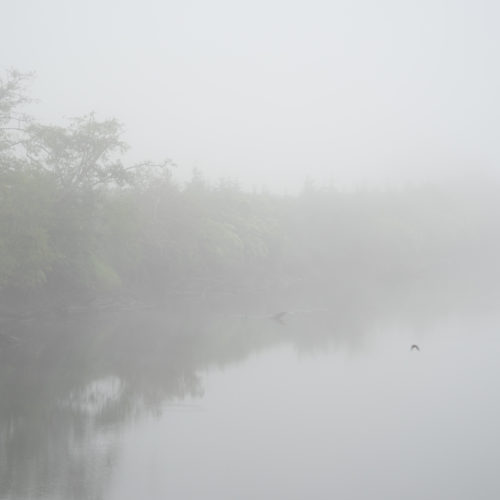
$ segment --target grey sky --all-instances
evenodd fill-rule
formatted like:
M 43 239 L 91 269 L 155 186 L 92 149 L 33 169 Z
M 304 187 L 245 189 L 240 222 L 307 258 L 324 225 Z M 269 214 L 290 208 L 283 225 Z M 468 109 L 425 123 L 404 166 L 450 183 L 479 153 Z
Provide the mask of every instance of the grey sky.
M 500 6 L 496 1 L 390 0 L 293 1 L 275 0 L 244 2 L 221 0 L 204 1 L 44 0 L 3 0 L 0 21 L 0 59 L 2 68 L 13 67 L 38 74 L 31 92 L 42 101 L 33 109 L 39 118 L 59 123 L 62 117 L 96 111 L 99 117 L 115 116 L 125 123 L 133 159 L 170 157 L 178 164 L 177 177 L 184 180 L 195 166 L 212 179 L 228 175 L 248 187 L 265 185 L 277 191 L 294 190 L 308 177 L 344 185 L 397 183 L 477 170 L 496 170 L 500 157 L 499 138 L 500 120 L 499 20 Z

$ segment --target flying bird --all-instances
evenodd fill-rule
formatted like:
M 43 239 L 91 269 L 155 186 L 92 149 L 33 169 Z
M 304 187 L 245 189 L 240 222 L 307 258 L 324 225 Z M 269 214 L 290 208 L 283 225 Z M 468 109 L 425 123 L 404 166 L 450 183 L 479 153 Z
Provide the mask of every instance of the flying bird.
M 416 351 L 420 351 L 420 349 L 418 345 L 414 344 L 413 344 L 410 349 L 411 351 L 416 350 Z
M 285 324 L 284 320 L 284 316 L 288 313 L 285 311 L 281 311 L 283 312 L 279 312 L 271 316 L 271 319 L 281 324 Z

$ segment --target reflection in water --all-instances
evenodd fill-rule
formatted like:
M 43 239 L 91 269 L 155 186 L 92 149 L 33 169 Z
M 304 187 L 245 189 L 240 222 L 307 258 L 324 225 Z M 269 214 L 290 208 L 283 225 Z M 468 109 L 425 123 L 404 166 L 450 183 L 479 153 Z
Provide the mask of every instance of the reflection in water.
M 469 421 L 478 425 L 482 413 L 473 414 L 466 398 L 481 406 L 492 388 L 480 387 L 475 392 L 474 381 L 484 384 L 486 377 L 460 377 L 460 362 L 473 371 L 481 368 L 466 351 L 449 347 L 457 344 L 457 332 L 436 323 L 435 315 L 427 316 L 426 337 L 412 321 L 370 309 L 355 313 L 324 308 L 294 309 L 286 313 L 240 314 L 217 314 L 192 306 L 165 311 L 149 310 L 80 318 L 44 325 L 17 324 L 11 328 L 20 343 L 0 351 L 0 498 L 135 498 L 154 483 L 158 490 L 149 492 L 150 497 L 195 498 L 305 498 L 314 484 L 313 498 L 331 498 L 332 492 L 344 498 L 366 498 L 368 490 L 374 492 L 373 498 L 432 498 L 432 478 L 414 495 L 403 489 L 413 483 L 407 472 L 421 473 L 431 452 L 435 453 L 433 466 L 441 468 L 449 481 L 450 467 L 438 462 L 460 452 L 458 427 L 462 424 L 462 445 L 478 458 L 464 414 L 457 415 L 456 422 L 448 422 L 461 403 Z M 388 489 L 383 463 L 400 478 Z M 408 352 L 415 340 L 424 347 L 420 353 Z M 474 353 L 479 361 L 483 351 L 476 336 Z M 306 355 L 307 362 L 300 361 L 286 346 Z M 188 484 L 180 478 L 189 472 L 197 479 Z M 495 335 L 490 337 L 490 353 L 498 347 Z M 243 365 L 234 363 L 266 350 Z M 432 450 L 432 440 L 449 451 Z M 457 491 L 453 498 L 478 498 L 482 495 L 462 496 Z M 365 483 L 353 479 L 358 472 L 365 475 Z M 330 346 L 332 354 L 313 357 Z M 435 487 L 448 492 L 438 479 L 434 480 Z M 212 370 L 229 364 L 233 367 L 224 371 Z M 223 470 L 229 468 L 234 477 L 230 478 Z M 420 327 L 426 316 L 419 312 Z M 498 381 L 497 371 L 488 374 Z M 244 493 L 237 488 L 247 484 Z M 448 412 L 445 401 L 453 407 Z
M 200 398 L 203 394 L 199 370 L 213 363 L 222 364 L 244 357 L 252 350 L 276 341 L 277 335 L 265 319 L 252 320 L 243 316 L 192 314 L 191 310 L 166 313 L 150 310 L 149 311 L 84 318 L 40 326 L 25 324 L 14 325 L 19 344 L 0 352 L 0 498 L 25 498 L 58 496 L 62 498 L 100 498 L 105 496 L 105 489 L 118 454 L 121 428 L 144 413 L 159 414 L 165 402 L 180 400 L 188 396 Z

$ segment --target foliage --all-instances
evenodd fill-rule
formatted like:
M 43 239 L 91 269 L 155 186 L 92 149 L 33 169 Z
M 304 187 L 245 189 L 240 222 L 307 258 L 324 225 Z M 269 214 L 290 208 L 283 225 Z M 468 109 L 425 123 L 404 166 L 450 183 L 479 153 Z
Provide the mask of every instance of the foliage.
M 48 232 L 48 224 L 51 209 L 50 188 L 40 178 L 19 173 L 16 175 L 3 175 L 0 185 L 0 287 L 10 286 L 34 288 L 45 284 L 56 257 Z
M 27 154 L 31 167 L 37 170 L 41 170 L 52 174 L 59 185 L 64 189 L 79 189 L 86 188 L 91 189 L 97 186 L 111 184 L 123 185 L 130 180 L 130 173 L 123 165 L 119 157 L 126 149 L 125 143 L 120 139 L 121 125 L 115 120 L 98 121 L 93 113 L 80 118 L 73 118 L 68 127 L 33 124 L 28 128 Z
M 4 78 L 0 78 L 0 152 L 3 156 L 9 151 L 13 149 L 21 142 L 25 132 L 24 128 L 30 121 L 30 117 L 20 111 L 20 108 L 29 101 L 25 93 L 25 87 L 27 81 L 31 75 L 21 73 L 14 70 L 7 72 Z
M 69 301 L 96 294 L 124 290 L 165 297 L 173 293 L 237 292 L 271 286 L 309 288 L 326 297 L 351 287 L 359 293 L 415 287 L 419 283 L 489 275 L 500 246 L 500 236 L 495 214 L 499 210 L 495 187 L 485 185 L 407 188 L 403 190 L 343 192 L 332 189 L 319 189 L 309 182 L 301 195 L 284 197 L 245 192 L 228 180 L 211 186 L 198 171 L 184 187 L 173 182 L 169 162 L 126 165 L 123 156 L 127 148 L 122 138 L 122 126 L 114 119 L 99 121 L 94 114 L 72 119 L 66 126 L 39 124 L 20 110 L 29 101 L 24 90 L 30 76 L 11 71 L 0 82 L 0 289 L 5 297 L 14 290 L 33 290 Z

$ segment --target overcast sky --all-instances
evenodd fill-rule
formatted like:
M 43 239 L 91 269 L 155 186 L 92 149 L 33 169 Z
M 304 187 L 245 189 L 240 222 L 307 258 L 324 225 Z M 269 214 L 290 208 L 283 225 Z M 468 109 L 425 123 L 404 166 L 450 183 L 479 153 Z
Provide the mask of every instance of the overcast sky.
M 281 192 L 301 187 L 306 177 L 343 186 L 396 183 L 439 178 L 449 174 L 461 175 L 472 170 L 497 170 L 500 158 L 500 2 L 479 0 L 349 0 L 329 1 L 141 0 L 0 0 L 0 69 L 12 67 L 37 74 L 31 93 L 41 101 L 33 108 L 38 118 L 54 122 L 94 110 L 100 118 L 115 117 L 124 123 L 134 159 L 171 157 L 177 164 L 177 177 L 188 178 L 193 168 L 201 169 L 208 178 L 231 177 L 246 187 L 267 187 Z

